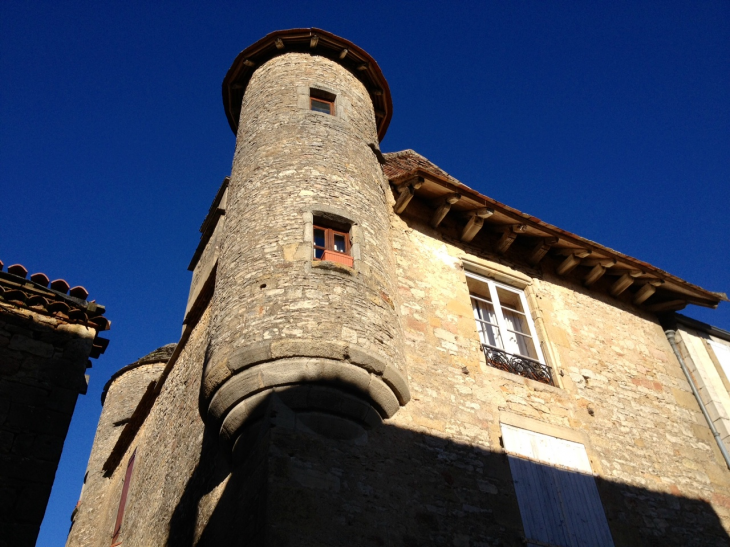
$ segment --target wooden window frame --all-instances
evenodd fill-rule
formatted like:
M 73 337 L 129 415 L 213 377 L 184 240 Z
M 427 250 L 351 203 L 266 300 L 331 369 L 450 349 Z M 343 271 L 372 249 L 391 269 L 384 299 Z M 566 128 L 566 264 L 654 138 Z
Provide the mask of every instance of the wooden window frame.
M 325 234 L 325 245 L 323 246 L 316 245 L 316 239 L 312 237 L 313 247 L 313 254 L 315 254 L 318 249 L 323 251 L 323 252 L 327 250 L 341 254 L 351 256 L 351 245 L 349 232 L 326 227 L 321 225 L 313 225 L 313 235 L 316 230 L 323 230 Z M 334 239 L 335 235 L 340 235 L 344 236 L 345 244 L 345 252 L 337 251 L 334 247 Z M 313 260 L 322 260 L 314 256 L 313 255 Z
M 125 474 L 120 500 L 111 543 L 111 547 L 116 547 L 122 544 L 120 537 L 127 499 L 131 482 L 136 456 L 136 450 L 135 450 L 129 460 Z
M 336 99 L 336 95 L 328 91 L 316 88 L 310 88 L 309 99 L 310 97 L 309 106 L 311 111 L 326 113 L 314 109 L 313 106 L 314 101 L 315 101 L 329 105 L 329 115 L 335 116 L 336 112 L 335 103 Z
M 316 101 L 320 103 L 327 104 L 329 107 L 329 115 L 335 115 L 335 108 L 334 101 L 329 101 L 331 100 L 324 99 L 317 97 L 310 96 L 310 110 L 313 111 L 323 113 L 325 113 L 320 110 L 315 110 L 313 107 L 313 102 Z

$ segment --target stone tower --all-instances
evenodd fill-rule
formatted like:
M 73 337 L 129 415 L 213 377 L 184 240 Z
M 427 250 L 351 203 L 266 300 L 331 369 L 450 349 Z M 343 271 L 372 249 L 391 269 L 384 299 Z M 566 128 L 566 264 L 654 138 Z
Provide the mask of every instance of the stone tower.
M 237 142 L 227 194 L 225 221 L 220 232 L 217 270 L 211 306 L 211 327 L 203 383 L 203 408 L 209 426 L 215 427 L 231 449 L 248 426 L 258 424 L 256 411 L 272 392 L 310 429 L 335 438 L 356 439 L 368 428 L 393 415 L 409 398 L 403 354 L 403 335 L 393 301 L 395 271 L 389 238 L 388 199 L 392 199 L 381 165 L 378 143 L 386 130 L 392 108 L 387 84 L 374 60 L 356 46 L 323 30 L 309 29 L 273 33 L 245 50 L 238 57 L 224 80 L 224 99 Z M 316 246 L 325 235 L 338 238 L 341 253 L 320 256 Z
M 189 267 L 193 275 L 181 340 L 125 368 L 112 378 L 67 547 L 238 545 L 264 547 L 479 545 L 721 545 L 728 544 L 730 485 L 722 454 L 711 445 L 714 432 L 704 424 L 687 376 L 655 314 L 689 302 L 713 306 L 726 296 L 696 287 L 652 266 L 522 213 L 468 187 L 412 150 L 380 155 L 379 144 L 393 112 L 387 84 L 374 60 L 352 43 L 315 28 L 272 33 L 239 54 L 223 83 L 224 108 L 237 139 L 231 175 L 225 179 L 202 226 L 202 238 Z

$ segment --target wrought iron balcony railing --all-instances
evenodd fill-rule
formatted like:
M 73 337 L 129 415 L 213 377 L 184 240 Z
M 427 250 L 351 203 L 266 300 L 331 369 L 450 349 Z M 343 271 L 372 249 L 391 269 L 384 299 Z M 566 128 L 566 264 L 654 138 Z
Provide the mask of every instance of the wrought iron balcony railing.
M 484 353 L 487 365 L 543 383 L 550 385 L 555 385 L 552 375 L 551 367 L 529 358 L 510 354 L 502 350 L 482 344 L 482 349 Z

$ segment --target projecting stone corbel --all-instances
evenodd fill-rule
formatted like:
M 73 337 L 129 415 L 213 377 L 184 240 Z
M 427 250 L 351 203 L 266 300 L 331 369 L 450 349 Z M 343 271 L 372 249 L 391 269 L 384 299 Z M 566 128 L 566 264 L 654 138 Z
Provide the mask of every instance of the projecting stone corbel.
M 589 287 L 592 285 L 605 274 L 608 268 L 615 266 L 617 260 L 613 259 L 598 259 L 594 261 L 586 261 L 583 265 L 594 266 L 584 279 L 584 286 Z
M 559 239 L 558 237 L 550 237 L 541 239 L 539 243 L 535 246 L 528 260 L 531 265 L 537 265 L 544 257 L 548 252 L 552 246 L 558 243 Z
M 616 281 L 614 283 L 609 290 L 610 294 L 614 296 L 618 296 L 634 283 L 635 278 L 639 277 L 644 274 L 641 270 L 633 270 L 632 271 L 625 273 Z
M 592 251 L 588 249 L 579 249 L 572 251 L 558 267 L 556 271 L 558 275 L 562 276 L 567 274 L 580 264 L 582 258 L 584 258 L 590 255 Z
M 437 228 L 443 220 L 450 210 L 452 205 L 461 199 L 461 195 L 457 193 L 453 193 L 443 196 L 434 202 L 436 209 L 431 219 L 430 224 L 433 228 Z
M 496 251 L 501 254 L 503 254 L 508 250 L 519 234 L 526 232 L 527 226 L 523 224 L 518 224 L 505 227 L 504 231 L 500 239 L 496 245 Z
M 640 305 L 644 302 L 656 292 L 658 286 L 662 285 L 664 282 L 661 280 L 656 279 L 649 281 L 638 290 L 634 296 L 633 303 L 636 305 Z
M 414 195 L 416 190 L 420 188 L 423 185 L 424 181 L 423 177 L 416 177 L 408 181 L 397 186 L 398 197 L 394 209 L 395 213 L 399 214 L 402 213 L 410 202 Z
M 468 222 L 462 231 L 461 236 L 461 241 L 466 242 L 471 242 L 482 227 L 486 218 L 488 218 L 494 214 L 494 210 L 490 208 L 487 207 L 468 212 L 469 221 Z

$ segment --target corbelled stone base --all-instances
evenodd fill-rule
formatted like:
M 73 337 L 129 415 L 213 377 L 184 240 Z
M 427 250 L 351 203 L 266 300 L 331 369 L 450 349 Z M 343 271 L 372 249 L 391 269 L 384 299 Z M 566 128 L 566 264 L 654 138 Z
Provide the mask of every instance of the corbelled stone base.
M 203 395 L 209 402 L 207 406 L 207 422 L 220 431 L 221 438 L 230 447 L 246 425 L 259 419 L 263 402 L 275 392 L 291 409 L 304 414 L 302 420 L 313 425 L 320 433 L 338 438 L 355 435 L 355 430 L 367 429 L 381 423 L 382 419 L 392 417 L 401 405 L 410 401 L 410 394 L 405 380 L 397 369 L 387 364 L 384 357 L 365 352 L 356 346 L 340 342 L 318 342 L 311 340 L 278 340 L 256 343 L 236 351 L 222 363 L 206 367 Z M 348 426 L 337 425 L 340 419 L 346 420 Z M 219 372 L 225 365 L 225 373 Z

